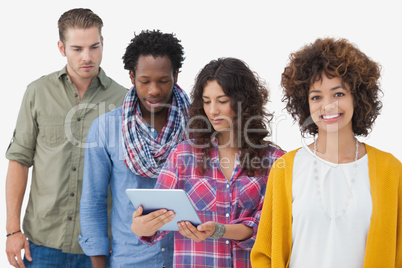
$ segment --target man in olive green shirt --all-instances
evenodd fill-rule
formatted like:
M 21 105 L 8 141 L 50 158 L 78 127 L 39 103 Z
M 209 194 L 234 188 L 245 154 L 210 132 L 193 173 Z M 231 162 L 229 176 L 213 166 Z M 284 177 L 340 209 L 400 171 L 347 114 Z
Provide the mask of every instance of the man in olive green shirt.
M 5 156 L 10 160 L 6 181 L 7 224 L 6 228 L 7 234 L 6 251 L 9 263 L 17 267 L 43 267 L 47 265 L 57 267 L 71 263 L 70 267 L 91 267 L 90 258 L 84 255 L 78 242 L 80 232 L 79 211 L 82 183 L 84 152 L 87 133 L 93 120 L 102 114 L 122 105 L 127 90 L 108 77 L 100 67 L 103 48 L 103 39 L 101 34 L 102 20 L 89 9 L 74 9 L 63 13 L 58 22 L 60 39 L 58 47 L 62 55 L 67 58 L 67 65 L 61 70 L 42 77 L 28 85 L 22 103 L 12 141 Z M 28 170 L 33 165 L 30 194 L 22 228 L 20 222 L 21 208 L 27 184 Z M 21 249 L 25 249 L 25 257 L 22 261 Z

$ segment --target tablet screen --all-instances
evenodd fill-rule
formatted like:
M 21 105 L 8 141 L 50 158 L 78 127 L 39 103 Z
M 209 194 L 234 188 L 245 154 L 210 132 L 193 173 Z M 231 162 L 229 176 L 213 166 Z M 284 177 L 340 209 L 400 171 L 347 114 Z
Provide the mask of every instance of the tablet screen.
M 174 211 L 176 215 L 174 219 L 160 228 L 160 230 L 171 231 L 178 231 L 177 222 L 182 221 L 189 221 L 195 226 L 196 226 L 202 223 L 197 213 L 185 191 L 181 189 L 126 189 L 126 193 L 136 209 L 141 205 L 144 210 L 143 214 L 147 214 L 153 211 L 161 209 L 165 209 Z

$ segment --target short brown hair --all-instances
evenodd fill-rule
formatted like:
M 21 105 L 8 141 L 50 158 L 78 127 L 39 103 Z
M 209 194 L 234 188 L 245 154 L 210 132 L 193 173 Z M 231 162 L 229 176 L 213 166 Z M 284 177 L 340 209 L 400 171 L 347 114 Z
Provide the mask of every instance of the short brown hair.
M 342 79 L 342 83 L 348 85 L 354 100 L 354 113 L 352 119 L 352 128 L 355 135 L 360 135 L 367 136 L 382 107 L 382 104 L 379 98 L 379 93 L 382 93 L 379 86 L 380 70 L 380 65 L 372 60 L 346 39 L 342 39 L 324 38 L 325 39 L 318 39 L 314 42 L 303 47 L 297 52 L 290 54 L 289 58 L 290 62 L 282 74 L 281 84 L 284 89 L 284 98 L 281 100 L 287 102 L 286 108 L 296 122 L 298 121 L 302 134 L 309 134 L 313 135 L 318 133 L 318 128 L 310 119 L 310 113 L 308 99 L 309 90 L 312 84 L 322 80 L 322 74 L 330 78 L 338 77 Z
M 101 30 L 103 26 L 103 22 L 101 18 L 89 9 L 83 8 L 75 8 L 77 9 L 72 9 L 62 14 L 58 21 L 59 37 L 62 42 L 65 42 L 65 35 L 68 28 L 72 28 L 85 29 L 93 27 L 97 27 L 101 36 Z

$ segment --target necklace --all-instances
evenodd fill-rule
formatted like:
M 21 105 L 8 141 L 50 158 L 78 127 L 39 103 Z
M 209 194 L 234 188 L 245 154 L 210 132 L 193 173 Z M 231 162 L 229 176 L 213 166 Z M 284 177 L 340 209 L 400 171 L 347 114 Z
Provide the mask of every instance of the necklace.
M 318 168 L 316 152 L 317 150 L 317 141 L 318 140 L 314 139 L 314 173 L 317 190 L 318 197 L 320 204 L 321 208 L 329 218 L 334 219 L 334 220 L 344 215 L 345 214 L 348 207 L 353 194 L 352 188 L 355 181 L 357 166 L 358 155 L 359 151 L 358 148 L 359 146 L 357 138 L 356 140 L 356 147 L 354 163 L 353 167 L 353 171 L 350 183 L 346 178 L 348 185 L 349 190 L 348 192 L 348 196 L 346 200 L 343 208 L 338 214 L 334 215 L 330 215 L 326 209 L 324 208 L 320 182 L 319 180 L 318 173 Z

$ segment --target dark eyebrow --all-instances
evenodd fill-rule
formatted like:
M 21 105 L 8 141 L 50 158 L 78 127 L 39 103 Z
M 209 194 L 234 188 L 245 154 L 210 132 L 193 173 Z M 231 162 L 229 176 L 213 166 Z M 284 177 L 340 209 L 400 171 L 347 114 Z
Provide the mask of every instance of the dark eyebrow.
M 167 79 L 172 78 L 168 75 L 164 76 L 158 78 L 160 79 Z M 143 75 L 141 76 L 139 76 L 139 78 L 150 79 L 150 77 Z
M 331 88 L 331 91 L 339 89 L 339 88 L 344 89 L 342 86 L 337 86 L 333 88 Z
M 341 86 L 337 86 L 330 89 L 332 91 L 336 90 L 340 88 L 345 90 L 347 89 L 345 89 Z M 322 91 L 318 90 L 312 90 L 308 93 L 310 94 L 315 93 L 319 93 Z
M 96 46 L 101 44 L 101 42 L 98 42 L 93 44 L 89 47 L 91 47 Z M 71 47 L 76 48 L 82 48 L 82 46 L 75 45 L 71 45 Z
M 219 99 L 217 98 L 228 97 L 225 95 L 221 95 L 216 98 Z M 211 98 L 206 96 L 201 96 L 204 98 L 209 98 L 207 99 Z

